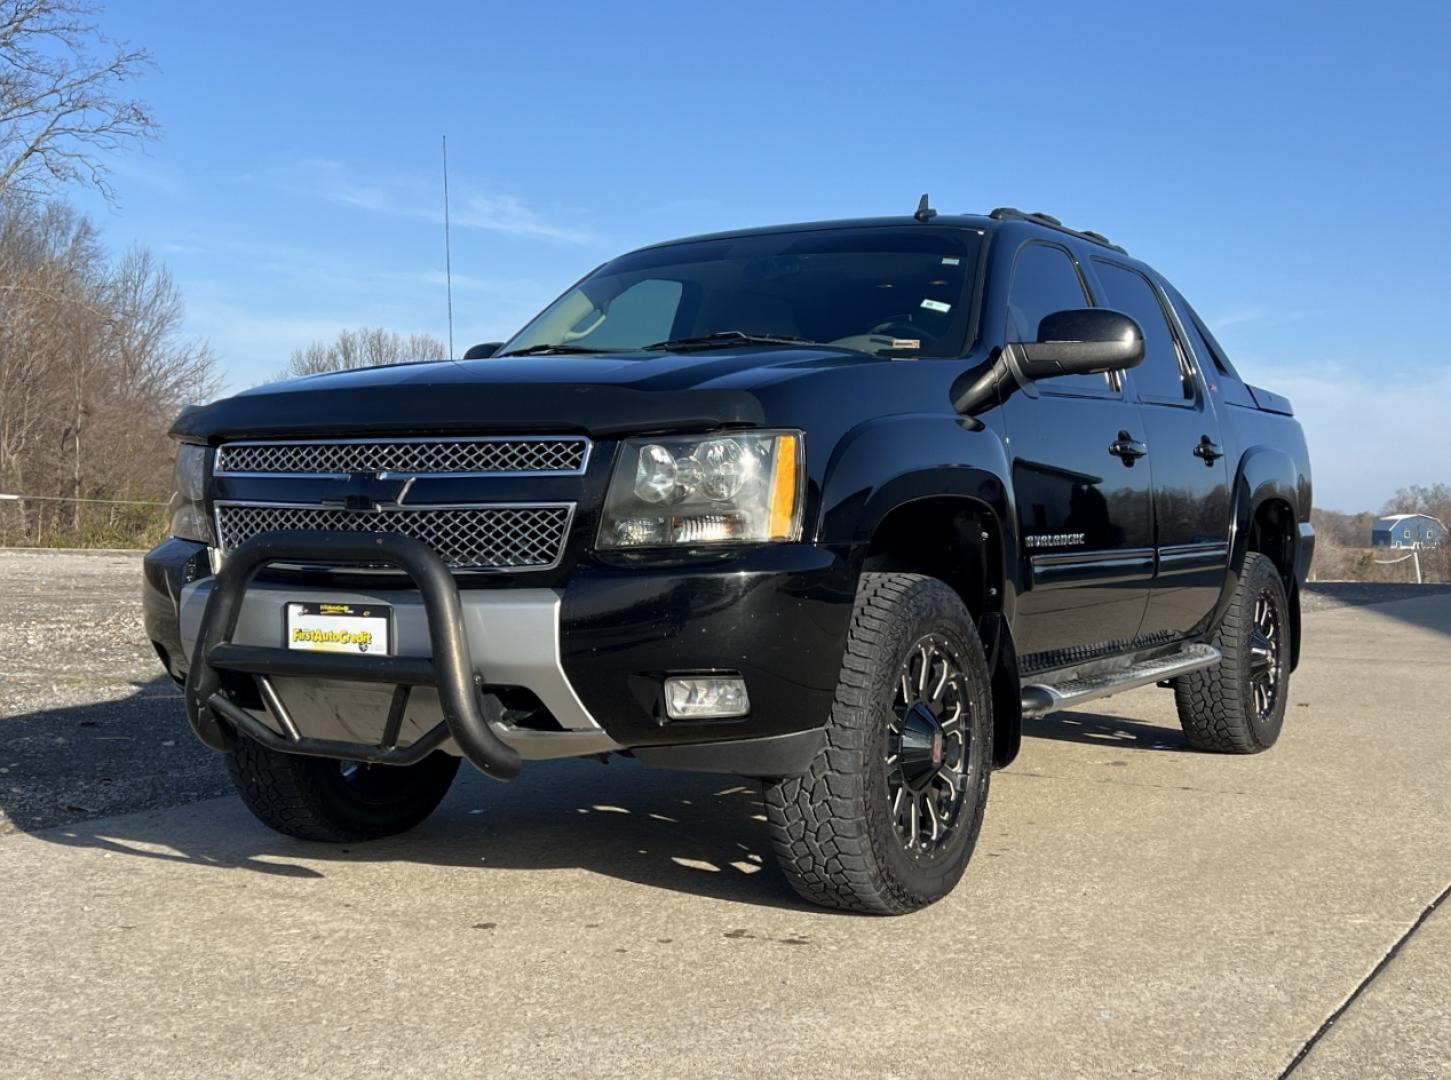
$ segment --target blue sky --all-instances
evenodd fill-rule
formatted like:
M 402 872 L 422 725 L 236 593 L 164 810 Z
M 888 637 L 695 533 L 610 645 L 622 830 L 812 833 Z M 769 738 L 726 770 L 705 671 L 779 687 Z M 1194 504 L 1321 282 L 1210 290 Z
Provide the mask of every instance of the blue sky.
M 766 4 L 209 3 L 111 0 L 103 20 L 108 33 L 152 50 L 161 69 L 138 87 L 166 128 L 158 144 L 116 162 L 117 209 L 85 197 L 112 245 L 147 244 L 167 262 L 187 298 L 187 332 L 209 340 L 234 390 L 274 375 L 293 349 L 352 325 L 446 334 L 438 136 L 449 134 L 457 347 L 504 336 L 575 279 L 616 252 L 650 241 L 733 226 L 910 211 L 923 190 L 940 210 L 1044 209 L 1079 227 L 1101 230 L 1170 276 L 1212 324 L 1245 377 L 1292 395 L 1312 443 L 1319 504 L 1342 509 L 1375 508 L 1402 483 L 1451 481 L 1451 354 L 1444 329 L 1451 296 L 1445 249 L 1451 237 L 1451 13 L 1436 4 Z

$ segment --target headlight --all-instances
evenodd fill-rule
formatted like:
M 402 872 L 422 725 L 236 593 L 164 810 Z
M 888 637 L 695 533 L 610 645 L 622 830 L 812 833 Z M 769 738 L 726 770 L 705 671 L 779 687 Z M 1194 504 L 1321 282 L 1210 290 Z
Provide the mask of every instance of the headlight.
M 205 508 L 207 463 L 209 448 L 183 443 L 178 450 L 174 473 L 175 492 L 170 502 L 171 536 L 216 546 L 212 525 Z
M 597 546 L 606 549 L 796 540 L 801 532 L 803 473 L 802 435 L 794 432 L 752 432 L 687 439 L 644 439 L 627 441 L 622 447 L 608 491 Z

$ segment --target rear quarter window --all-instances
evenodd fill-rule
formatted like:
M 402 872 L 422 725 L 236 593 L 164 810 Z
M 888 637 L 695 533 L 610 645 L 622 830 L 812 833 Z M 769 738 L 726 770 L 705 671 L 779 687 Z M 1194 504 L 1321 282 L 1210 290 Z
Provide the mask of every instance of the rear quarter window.
M 1203 375 L 1213 391 L 1217 391 L 1226 403 L 1253 407 L 1254 403 L 1248 391 L 1220 346 L 1190 304 L 1171 284 L 1166 290 L 1191 350 Z

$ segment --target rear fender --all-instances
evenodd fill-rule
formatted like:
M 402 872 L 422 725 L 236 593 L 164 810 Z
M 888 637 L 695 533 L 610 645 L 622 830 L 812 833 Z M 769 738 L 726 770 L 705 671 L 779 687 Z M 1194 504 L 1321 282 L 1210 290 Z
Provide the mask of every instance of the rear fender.
M 1232 506 L 1233 520 L 1229 569 L 1209 625 L 1216 628 L 1227 610 L 1239 583 L 1249 549 L 1253 524 L 1260 509 L 1269 501 L 1280 501 L 1289 506 L 1292 518 L 1288 524 L 1291 549 L 1290 570 L 1285 583 L 1291 605 L 1293 650 L 1292 662 L 1297 658 L 1299 633 L 1299 582 L 1309 565 L 1309 556 L 1313 549 L 1313 532 L 1306 524 L 1308 508 L 1303 497 L 1309 483 L 1288 453 L 1273 447 L 1260 446 L 1252 448 L 1242 456 L 1234 481 Z

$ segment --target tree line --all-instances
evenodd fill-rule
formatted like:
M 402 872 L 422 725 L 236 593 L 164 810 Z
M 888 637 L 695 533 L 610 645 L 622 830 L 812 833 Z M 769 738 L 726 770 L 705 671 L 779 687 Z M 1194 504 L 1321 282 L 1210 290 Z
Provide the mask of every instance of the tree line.
M 172 278 L 147 250 L 138 248 L 113 257 L 105 250 L 91 221 L 63 204 L 12 196 L 0 204 L 0 492 L 50 497 L 0 503 L 0 536 L 6 543 L 123 543 L 154 530 L 163 516 L 159 504 L 169 496 L 172 450 L 165 434 L 181 405 L 209 397 L 218 385 L 210 349 L 181 335 L 182 302 Z
M 1378 517 L 1396 514 L 1426 514 L 1451 527 L 1451 484 L 1437 483 L 1429 485 L 1411 485 L 1400 489 L 1383 505 L 1379 514 L 1369 512 L 1345 513 L 1315 508 L 1311 516 L 1317 535 L 1317 550 L 1311 576 L 1318 580 L 1352 580 L 1402 582 L 1415 580 L 1415 567 L 1407 560 L 1398 561 L 1403 553 L 1370 547 L 1373 526 Z M 1424 581 L 1451 582 L 1451 547 L 1421 551 L 1414 557 Z
M 22 495 L 22 499 L 0 499 L 0 544 L 142 544 L 164 533 L 174 450 L 165 433 L 182 406 L 214 397 L 221 385 L 210 347 L 183 334 L 183 298 L 168 272 L 144 247 L 116 254 L 107 250 L 94 223 L 63 201 L 66 190 L 83 186 L 115 200 L 108 164 L 117 153 L 158 136 L 160 128 L 150 109 L 128 90 L 153 64 L 147 51 L 111 41 L 98 26 L 99 9 L 85 0 L 0 0 L 0 495 Z M 446 355 L 441 341 L 428 335 L 403 336 L 379 329 L 344 330 L 334 342 L 314 343 L 294 352 L 282 377 Z
M 0 544 L 141 544 L 158 537 L 164 527 L 174 450 L 166 434 L 181 406 L 214 398 L 221 386 L 212 350 L 182 333 L 183 298 L 166 269 L 143 247 L 112 256 L 103 246 L 94 223 L 65 204 L 15 194 L 0 198 L 0 493 L 32 497 L 0 501 Z M 445 357 L 444 344 L 428 334 L 402 335 L 377 328 L 341 331 L 333 342 L 314 342 L 294 352 L 282 377 Z
M 0 493 L 45 496 L 21 501 L 0 500 L 0 543 L 126 540 L 157 525 L 163 514 L 154 504 L 167 498 L 171 455 L 164 434 L 180 405 L 206 395 L 216 386 L 212 356 L 205 346 L 181 338 L 181 296 L 167 272 L 144 248 L 113 255 L 104 248 L 94 224 L 59 199 L 65 189 L 79 184 L 113 199 L 108 163 L 117 150 L 155 137 L 159 129 L 147 105 L 128 94 L 129 85 L 152 65 L 147 52 L 112 42 L 98 29 L 97 9 L 82 0 L 0 0 Z
M 1400 514 L 1426 514 L 1451 527 L 1451 484 L 1439 483 L 1428 485 L 1410 485 L 1397 490 L 1393 497 L 1383 505 L 1379 514 L 1369 512 L 1347 513 L 1315 508 L 1312 517 L 1319 542 L 1342 548 L 1366 548 L 1370 546 L 1372 527 L 1378 517 Z

